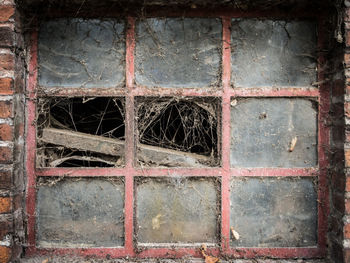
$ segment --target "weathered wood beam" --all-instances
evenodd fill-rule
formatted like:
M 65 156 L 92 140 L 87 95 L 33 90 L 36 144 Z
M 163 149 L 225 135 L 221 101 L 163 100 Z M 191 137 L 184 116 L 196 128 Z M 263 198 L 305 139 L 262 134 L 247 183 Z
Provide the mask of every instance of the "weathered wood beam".
M 51 128 L 44 128 L 40 140 L 44 142 L 62 146 L 72 149 L 76 149 L 82 151 L 88 151 L 115 156 L 124 156 L 124 152 L 125 148 L 124 141 L 105 137 L 67 130 Z M 138 153 L 139 160 L 149 163 L 150 162 L 161 165 L 174 166 L 182 166 L 186 165 L 191 166 L 202 166 L 203 163 L 210 163 L 211 159 L 207 156 L 179 151 L 153 146 L 142 144 L 138 144 Z

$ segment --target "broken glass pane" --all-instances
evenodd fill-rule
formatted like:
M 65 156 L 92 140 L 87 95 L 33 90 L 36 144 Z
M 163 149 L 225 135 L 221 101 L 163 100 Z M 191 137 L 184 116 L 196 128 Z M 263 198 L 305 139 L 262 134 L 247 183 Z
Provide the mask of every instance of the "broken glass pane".
M 272 86 L 310 86 L 316 79 L 316 28 L 315 23 L 303 21 L 294 21 L 290 22 L 284 21 L 260 20 L 256 19 L 233 19 L 231 35 L 232 55 L 231 63 L 232 65 L 232 84 L 237 87 Z
M 136 80 L 137 84 L 148 86 L 179 87 L 205 87 L 218 85 L 220 77 L 221 45 L 222 28 L 220 19 L 188 18 L 152 18 L 138 21 L 136 28 L 136 56 L 135 60 L 136 72 Z
M 194 243 L 199 242 L 212 243 L 217 242 L 218 229 L 218 216 L 220 209 L 218 194 L 220 194 L 220 186 L 216 178 L 195 178 L 173 177 L 171 178 L 137 178 L 136 195 L 137 237 L 138 243 Z
M 193 98 L 189 97 L 181 99 L 177 98 L 165 97 L 161 98 L 155 97 L 142 98 L 138 96 L 137 101 L 137 119 L 139 139 L 137 157 L 139 164 L 143 166 L 189 167 L 217 166 L 219 164 L 218 141 L 218 123 L 220 123 L 220 99 L 212 97 Z
M 231 102 L 231 154 L 230 158 L 232 167 L 312 167 L 317 165 L 317 111 L 316 102 L 306 99 L 268 98 L 247 98 L 243 99 L 233 99 Z
M 40 180 L 38 184 L 37 201 L 37 241 L 39 246 L 44 247 L 110 247 L 123 246 L 124 242 L 124 184 L 121 179 L 94 179 L 90 178 L 60 179 L 56 178 L 48 180 Z
M 75 98 L 55 97 L 50 98 L 47 97 L 38 99 L 38 117 L 37 126 L 38 130 L 37 167 L 121 167 L 124 163 L 124 137 L 125 133 L 124 116 L 124 98 L 116 97 L 93 97 Z
M 39 84 L 45 86 L 73 86 L 92 87 L 101 86 L 108 87 L 119 86 L 124 83 L 125 67 L 125 47 L 124 24 L 112 19 L 100 20 L 92 19 L 88 20 L 80 19 L 59 19 L 42 23 L 39 35 Z
M 315 246 L 317 242 L 317 191 L 316 193 L 317 185 L 313 182 L 314 178 L 251 178 L 236 178 L 231 181 L 230 195 L 231 211 L 230 209 L 231 246 L 238 247 L 300 247 Z M 235 239 L 232 233 L 232 227 L 239 235 L 239 240 Z

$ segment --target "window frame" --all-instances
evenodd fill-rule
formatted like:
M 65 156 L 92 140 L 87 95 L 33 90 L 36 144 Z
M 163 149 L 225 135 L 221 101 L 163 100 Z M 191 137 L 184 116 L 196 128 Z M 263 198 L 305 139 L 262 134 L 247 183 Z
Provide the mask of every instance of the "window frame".
M 141 258 L 153 257 L 168 258 L 188 256 L 200 257 L 198 246 L 188 247 L 167 246 L 157 247 L 143 247 L 139 251 L 134 236 L 135 215 L 134 204 L 135 193 L 134 184 L 134 177 L 140 176 L 147 177 L 167 177 L 174 172 L 186 177 L 217 177 L 221 179 L 221 210 L 220 243 L 216 246 L 207 248 L 209 253 L 217 256 L 224 255 L 234 258 L 244 258 L 267 257 L 285 258 L 300 257 L 307 258 L 322 257 L 326 255 L 327 217 L 329 213 L 329 206 L 327 180 L 327 168 L 329 164 L 328 153 L 330 146 L 328 119 L 328 114 L 330 107 L 330 91 L 327 83 L 321 80 L 325 79 L 323 68 L 326 62 L 326 54 L 322 51 L 326 44 L 325 20 L 323 15 L 305 15 L 301 13 L 288 14 L 281 12 L 277 13 L 267 12 L 246 12 L 234 10 L 217 11 L 209 10 L 193 10 L 185 14 L 181 12 L 152 12 L 146 17 L 159 17 L 165 14 L 168 17 L 214 17 L 222 20 L 222 67 L 221 86 L 212 88 L 157 88 L 137 86 L 135 82 L 134 54 L 135 48 L 135 24 L 137 17 L 132 15 L 125 18 L 126 28 L 126 68 L 125 87 L 119 88 L 62 88 L 58 87 L 48 88 L 38 86 L 38 27 L 31 32 L 29 71 L 27 86 L 27 122 L 26 149 L 27 192 L 26 201 L 28 244 L 26 255 L 57 254 L 69 254 L 118 258 L 127 256 Z M 125 168 L 35 168 L 36 130 L 35 124 L 36 116 L 36 99 L 44 89 L 45 96 L 69 97 L 100 96 L 125 98 Z M 42 248 L 36 247 L 36 182 L 38 177 L 54 177 L 52 176 L 77 177 L 124 177 L 125 187 L 125 220 L 124 224 L 125 234 L 124 247 L 106 248 Z M 296 247 L 240 248 L 230 247 L 230 179 L 235 176 L 244 177 L 264 177 L 268 176 L 277 177 L 318 177 L 318 187 L 317 192 L 318 198 L 317 247 Z M 276 97 L 301 98 L 311 98 L 318 101 L 317 127 L 318 151 L 318 167 L 310 168 L 234 168 L 230 166 L 230 140 L 231 98 L 242 98 Z M 216 97 L 221 98 L 221 135 L 221 166 L 208 168 L 175 168 L 137 167 L 136 162 L 135 113 L 135 97 L 142 96 L 167 96 Z M 317 62 L 317 73 L 318 87 L 281 87 L 237 88 L 231 86 L 231 36 L 230 27 L 232 18 L 283 19 L 287 20 L 304 19 L 311 19 L 316 22 L 318 35 L 317 42 L 318 57 Z

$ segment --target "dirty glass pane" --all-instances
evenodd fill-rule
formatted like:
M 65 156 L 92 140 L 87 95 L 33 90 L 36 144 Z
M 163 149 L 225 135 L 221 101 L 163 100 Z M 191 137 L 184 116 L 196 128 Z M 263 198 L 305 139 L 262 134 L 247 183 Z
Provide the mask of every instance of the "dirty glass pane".
M 250 19 L 232 19 L 231 41 L 232 49 L 232 83 L 236 86 L 248 87 L 257 86 L 310 86 L 316 79 L 316 28 L 315 23 L 303 21 L 291 21 L 293 22 Z
M 139 138 L 137 157 L 138 163 L 142 166 L 187 167 L 195 167 L 216 166 L 219 164 L 218 141 L 218 135 L 220 119 L 220 99 L 212 97 L 193 98 L 189 97 L 183 99 L 167 97 L 150 97 L 146 98 L 142 97 L 137 97 L 137 123 Z
M 231 246 L 238 247 L 303 247 L 316 245 L 317 241 L 317 193 L 316 191 L 317 185 L 313 182 L 314 178 L 251 178 L 236 178 L 231 181 L 230 200 L 231 205 L 230 216 L 230 227 L 234 229 L 239 235 L 239 240 L 235 239 L 231 231 Z
M 220 74 L 221 41 L 222 31 L 221 21 L 217 19 L 191 18 L 152 18 L 139 21 L 136 27 L 136 56 L 135 60 L 136 74 L 136 80 L 137 84 L 148 86 L 179 87 L 204 87 L 218 85 Z
M 311 167 L 317 165 L 317 112 L 315 102 L 307 99 L 266 98 L 252 99 L 233 99 L 231 102 L 231 167 Z
M 217 242 L 218 229 L 218 216 L 220 209 L 220 202 L 218 197 L 220 193 L 220 186 L 217 180 L 213 178 L 195 178 L 174 177 L 170 178 L 137 178 L 136 195 L 137 239 L 139 243 L 196 243 L 198 242 L 211 243 Z
M 40 180 L 38 184 L 37 201 L 37 241 L 39 246 L 44 247 L 110 247 L 123 246 L 124 242 L 124 183 L 119 179 L 94 179 L 90 178 L 86 179 L 79 178 L 75 179 L 66 179 L 58 180 L 58 178 L 44 181 Z
M 100 86 L 109 87 L 122 85 L 124 81 L 125 69 L 125 47 L 124 24 L 112 19 L 104 20 L 64 19 L 59 19 L 42 23 L 39 35 L 39 84 L 45 86 L 74 86 L 91 87 Z

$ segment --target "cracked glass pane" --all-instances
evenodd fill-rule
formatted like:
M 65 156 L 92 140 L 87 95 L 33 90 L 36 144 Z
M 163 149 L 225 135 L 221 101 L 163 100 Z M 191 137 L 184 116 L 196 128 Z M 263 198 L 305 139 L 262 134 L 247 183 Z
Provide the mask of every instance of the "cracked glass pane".
M 123 246 L 124 242 L 124 184 L 122 180 L 117 178 L 111 179 L 76 178 L 72 179 L 59 178 L 47 180 L 40 179 L 38 183 L 37 202 L 37 242 L 40 247 L 100 247 L 105 246 L 110 247 Z
M 231 61 L 232 65 L 231 80 L 233 85 L 237 87 L 278 86 L 309 86 L 316 81 L 316 64 L 317 60 L 316 47 L 316 28 L 315 23 L 303 21 L 292 21 L 294 22 L 249 19 L 233 19 L 231 35 L 232 56 Z
M 317 165 L 317 103 L 313 101 L 306 99 L 270 98 L 245 98 L 231 100 L 231 167 L 312 167 Z
M 124 84 L 125 68 L 125 47 L 124 24 L 112 19 L 100 20 L 92 19 L 88 20 L 80 19 L 59 19 L 46 22 L 41 25 L 39 36 L 39 84 L 43 86 L 62 86 L 95 87 L 100 86 L 109 87 L 120 86 Z
M 317 242 L 317 185 L 314 178 L 253 178 L 236 178 L 231 181 L 230 194 L 230 209 L 231 246 L 236 247 L 300 247 L 315 246 Z M 239 240 L 235 239 L 232 233 L 232 229 L 239 234 Z
M 200 242 L 209 243 L 216 243 L 219 229 L 218 224 L 218 217 L 220 209 L 220 200 L 218 197 L 220 194 L 220 185 L 216 178 L 195 178 L 174 177 L 170 178 L 138 178 L 136 182 L 136 193 L 137 239 L 139 243 L 196 243 Z
M 152 18 L 138 21 L 136 28 L 136 52 L 135 63 L 136 71 L 135 75 L 137 84 L 148 86 L 177 87 L 205 87 L 218 85 L 220 77 L 221 45 L 222 30 L 221 21 L 217 19 L 191 18 Z

